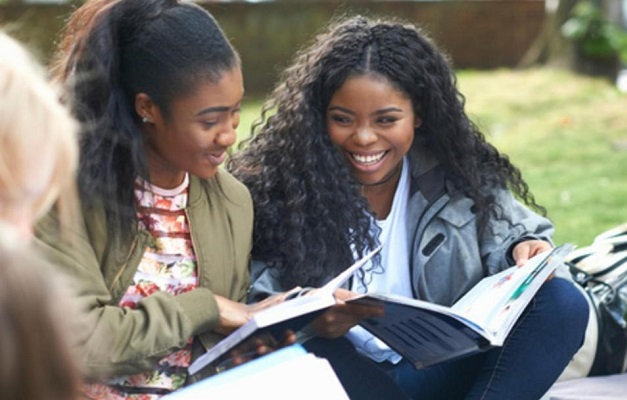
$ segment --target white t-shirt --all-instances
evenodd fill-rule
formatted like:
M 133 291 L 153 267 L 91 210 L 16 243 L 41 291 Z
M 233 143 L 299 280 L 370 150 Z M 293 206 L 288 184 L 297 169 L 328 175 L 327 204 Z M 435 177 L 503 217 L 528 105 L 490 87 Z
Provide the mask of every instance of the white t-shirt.
M 383 246 L 380 255 L 381 266 L 369 266 L 371 270 L 365 272 L 364 282 L 357 278 L 352 279 L 351 290 L 358 293 L 375 292 L 392 293 L 409 297 L 413 297 L 411 287 L 408 257 L 406 222 L 406 216 L 410 182 L 408 160 L 404 158 L 400 179 L 394 196 L 391 211 L 385 220 L 372 220 L 381 230 L 379 238 Z M 355 346 L 359 352 L 378 362 L 388 361 L 394 363 L 398 363 L 402 357 L 391 349 L 384 343 L 359 326 L 356 326 L 349 331 L 346 336 Z

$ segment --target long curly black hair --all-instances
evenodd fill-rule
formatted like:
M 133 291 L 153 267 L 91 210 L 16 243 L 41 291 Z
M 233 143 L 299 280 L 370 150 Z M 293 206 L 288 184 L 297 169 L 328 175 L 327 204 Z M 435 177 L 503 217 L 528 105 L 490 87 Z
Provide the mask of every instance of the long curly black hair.
M 69 20 L 55 57 L 53 68 L 55 78 L 65 86 L 65 100 L 81 124 L 78 188 L 83 205 L 99 204 L 105 206 L 109 238 L 124 243 L 137 226 L 134 184 L 137 176 L 149 180 L 140 118 L 134 107 L 135 95 L 146 92 L 159 107 L 166 118 L 170 118 L 170 106 L 175 99 L 194 93 L 200 80 L 218 81 L 222 73 L 239 64 L 239 57 L 212 15 L 196 4 L 175 0 L 89 0 L 74 12 Z
M 373 20 L 363 17 L 353 17 L 332 23 L 326 32 L 318 35 L 311 45 L 298 53 L 292 65 L 284 71 L 280 83 L 262 109 L 261 119 L 253 128 L 253 136 L 244 142 L 229 163 L 229 168 L 251 191 L 256 209 L 253 257 L 271 264 L 280 270 L 280 282 L 285 287 L 300 285 L 318 285 L 351 263 L 354 249 L 361 255 L 378 240 L 372 234 L 367 202 L 360 194 L 359 185 L 352 177 L 346 161 L 330 140 L 325 123 L 325 112 L 332 96 L 348 77 L 370 74 L 383 76 L 411 99 L 414 109 L 422 119 L 409 152 L 410 165 L 415 167 L 419 150 L 431 153 L 444 168 L 448 179 L 474 201 L 480 229 L 484 228 L 490 216 L 503 215 L 489 189 L 508 188 L 526 203 L 542 210 L 536 203 L 518 169 L 492 146 L 464 112 L 464 98 L 456 86 L 456 78 L 447 58 L 418 27 L 393 20 Z M 411 174 L 415 177 L 418 172 L 413 168 Z

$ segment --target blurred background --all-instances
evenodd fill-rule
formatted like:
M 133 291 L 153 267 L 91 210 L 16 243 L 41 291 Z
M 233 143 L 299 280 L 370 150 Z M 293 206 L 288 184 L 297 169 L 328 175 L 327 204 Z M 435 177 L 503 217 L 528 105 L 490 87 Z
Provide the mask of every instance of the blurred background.
M 627 221 L 627 0 L 444 0 L 438 1 L 298 0 L 234 1 L 198 1 L 215 16 L 242 57 L 246 94 L 239 134 L 241 140 L 249 136 L 251 125 L 258 116 L 264 98 L 277 82 L 280 70 L 289 64 L 295 52 L 310 41 L 331 19 L 347 14 L 395 16 L 420 25 L 449 56 L 458 76 L 459 89 L 465 95 L 467 111 L 489 140 L 519 166 L 538 202 L 547 208 L 549 217 L 556 225 L 556 243 L 570 242 L 580 246 L 588 245 L 598 233 Z M 0 27 L 27 45 L 43 63 L 49 63 L 56 40 L 66 19 L 80 1 L 46 0 L 0 0 Z

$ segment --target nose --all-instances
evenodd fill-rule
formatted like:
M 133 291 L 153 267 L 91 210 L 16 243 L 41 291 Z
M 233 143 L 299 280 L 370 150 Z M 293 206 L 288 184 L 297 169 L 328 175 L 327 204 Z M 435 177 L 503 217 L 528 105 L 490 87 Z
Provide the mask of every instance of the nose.
M 237 134 L 235 130 L 233 129 L 228 129 L 218 134 L 215 139 L 217 144 L 225 148 L 232 146 L 235 142 L 237 138 Z
M 239 124 L 239 112 L 238 114 L 233 115 L 227 123 L 224 130 L 217 135 L 216 139 L 216 143 L 224 147 L 230 147 L 236 142 L 237 138 L 237 132 L 236 130 Z
M 375 131 L 368 125 L 363 125 L 358 127 L 355 136 L 354 134 L 354 139 L 356 143 L 362 146 L 366 146 L 371 144 L 377 141 L 378 137 Z

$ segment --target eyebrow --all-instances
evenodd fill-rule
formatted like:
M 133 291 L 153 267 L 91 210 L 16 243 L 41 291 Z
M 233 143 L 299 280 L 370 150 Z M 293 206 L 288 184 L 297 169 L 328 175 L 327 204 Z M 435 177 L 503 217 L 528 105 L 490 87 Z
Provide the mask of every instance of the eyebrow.
M 405 111 L 401 109 L 396 107 L 386 107 L 388 108 L 381 109 L 374 112 L 373 114 L 377 115 L 384 114 L 390 112 L 401 112 Z M 329 111 L 340 111 L 348 114 L 355 115 L 355 112 L 352 111 L 346 108 L 339 106 L 333 106 L 329 108 Z
M 201 110 L 194 115 L 197 116 L 201 116 L 210 113 L 228 112 L 229 111 L 235 108 L 241 107 L 242 103 L 242 102 L 241 98 L 234 106 L 221 106 L 209 107 L 202 110 Z
M 210 107 L 202 110 L 195 114 L 195 116 L 199 116 L 210 113 L 225 112 L 229 111 L 232 108 L 228 106 L 218 106 L 216 107 Z

